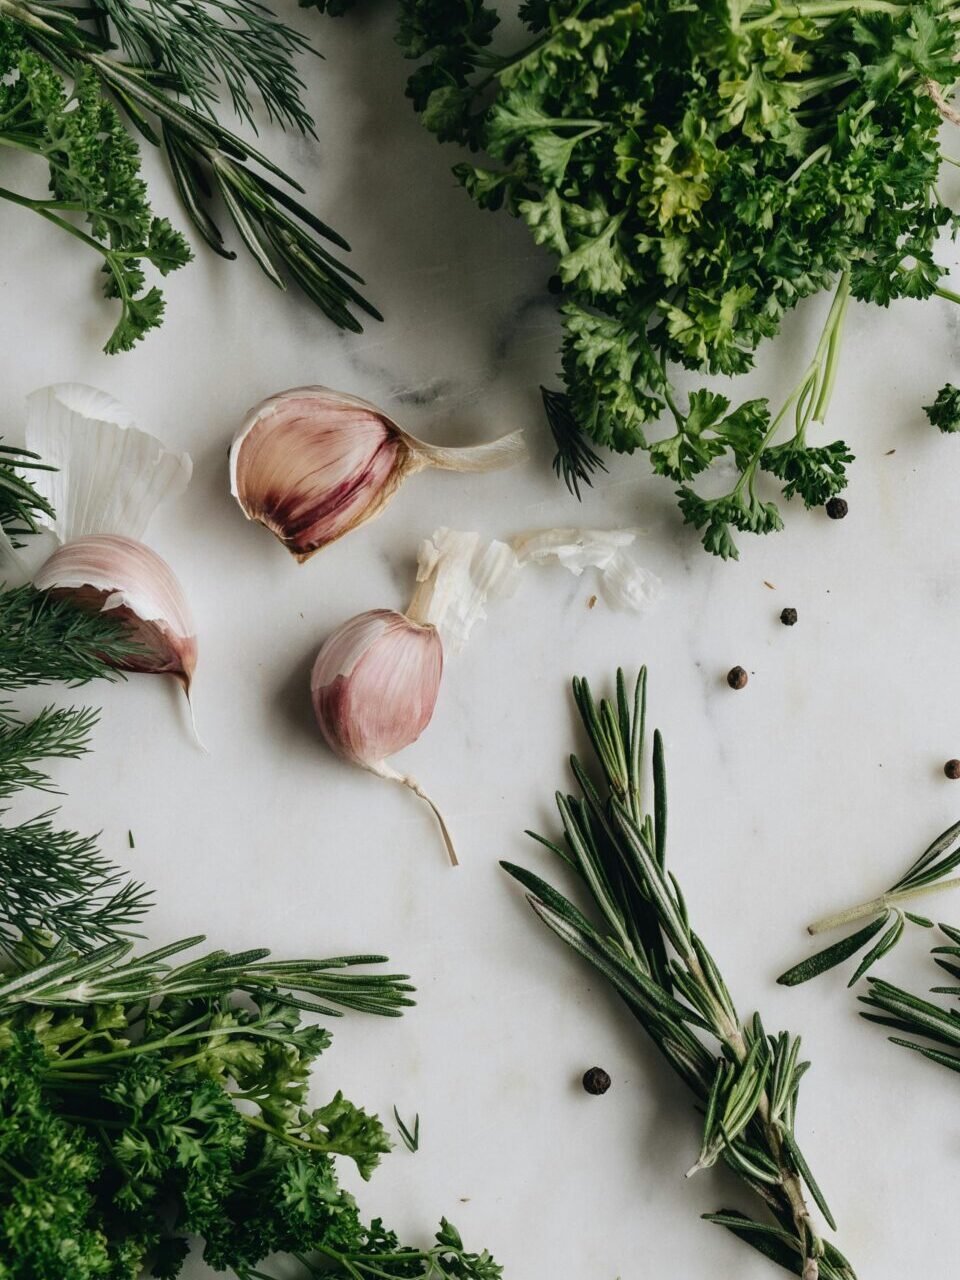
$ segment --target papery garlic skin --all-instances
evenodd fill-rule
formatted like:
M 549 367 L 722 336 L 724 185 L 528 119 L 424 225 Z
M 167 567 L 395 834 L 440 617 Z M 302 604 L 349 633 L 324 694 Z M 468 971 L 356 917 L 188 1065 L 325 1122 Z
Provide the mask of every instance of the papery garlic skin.
M 320 650 L 311 672 L 311 694 L 316 719 L 327 744 L 341 757 L 382 777 L 401 782 L 427 803 L 437 818 L 452 865 L 458 862 L 449 830 L 439 810 L 415 779 L 392 768 L 386 759 L 416 740 L 430 722 L 438 696 L 443 667 L 443 646 L 435 627 L 420 625 L 394 610 L 373 610 L 352 618 L 329 637 Z
M 374 610 L 354 617 L 327 639 L 317 656 L 311 675 L 311 692 L 316 719 L 328 744 L 343 758 L 377 773 L 386 759 L 418 739 L 432 718 L 443 669 L 443 648 L 436 629 L 413 623 L 403 614 L 390 610 Z
M 486 601 L 511 596 L 517 588 L 521 564 L 513 548 L 500 540 L 482 541 L 478 533 L 441 528 L 422 542 L 418 551 L 417 586 L 406 615 L 417 623 L 437 627 L 446 653 L 459 653 L 464 647 L 475 624 L 486 619 Z
M 147 546 L 130 538 L 107 535 L 77 538 L 55 551 L 34 577 L 34 585 L 40 590 L 68 596 L 82 609 L 115 615 L 123 621 L 134 642 L 143 650 L 116 664 L 124 670 L 146 673 L 171 674 L 178 679 L 188 694 L 197 660 L 196 632 L 185 594 L 169 565 Z
M 461 471 L 484 471 L 513 464 L 525 455 L 520 432 L 475 448 L 444 448 L 426 444 L 407 433 L 388 415 L 366 400 L 319 386 L 307 386 L 272 395 L 249 412 L 229 451 L 231 491 L 247 517 L 269 529 L 300 562 L 382 512 L 407 476 L 427 467 Z
M 190 479 L 193 465 L 188 454 L 176 454 L 166 449 L 156 438 L 135 426 L 131 413 L 103 391 L 79 383 L 63 383 L 42 388 L 27 397 L 26 445 L 54 470 L 31 471 L 31 483 L 52 507 L 55 517 L 39 516 L 39 522 L 52 530 L 62 543 L 97 533 L 141 539 L 159 503 L 183 493 Z

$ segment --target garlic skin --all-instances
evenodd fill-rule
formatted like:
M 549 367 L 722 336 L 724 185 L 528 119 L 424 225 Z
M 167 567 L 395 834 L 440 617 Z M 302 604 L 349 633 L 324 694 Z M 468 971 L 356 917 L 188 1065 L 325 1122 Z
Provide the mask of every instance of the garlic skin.
M 512 465 L 526 456 L 520 431 L 492 443 L 470 448 L 445 448 L 426 444 L 407 433 L 392 418 L 366 400 L 319 386 L 307 386 L 272 395 L 249 412 L 230 449 L 230 490 L 247 517 L 269 529 L 301 564 L 323 547 L 380 514 L 409 475 L 428 467 L 457 471 L 485 471 Z
M 403 783 L 428 804 L 438 820 L 451 863 L 458 864 L 453 844 L 443 817 L 416 780 L 391 768 L 386 759 L 417 739 L 430 722 L 438 696 L 443 667 L 443 646 L 436 628 L 418 624 L 397 611 L 382 609 L 366 612 L 349 620 L 329 637 L 319 651 L 311 673 L 311 694 L 316 720 L 329 747 L 342 758 L 382 777 Z
M 159 440 L 136 427 L 130 411 L 106 393 L 83 384 L 64 383 L 44 387 L 27 397 L 26 445 L 54 470 L 31 471 L 31 483 L 53 508 L 55 517 L 40 516 L 38 522 L 51 529 L 61 543 L 96 533 L 141 539 L 157 506 L 183 492 L 193 473 L 189 454 L 176 454 L 164 448 Z
M 188 695 L 197 659 L 197 638 L 189 607 L 180 584 L 167 563 L 151 549 L 133 539 L 108 535 L 77 538 L 56 550 L 34 577 L 34 585 L 40 590 L 68 596 L 83 609 L 115 615 L 124 622 L 134 642 L 144 650 L 117 665 L 126 671 L 174 675 Z

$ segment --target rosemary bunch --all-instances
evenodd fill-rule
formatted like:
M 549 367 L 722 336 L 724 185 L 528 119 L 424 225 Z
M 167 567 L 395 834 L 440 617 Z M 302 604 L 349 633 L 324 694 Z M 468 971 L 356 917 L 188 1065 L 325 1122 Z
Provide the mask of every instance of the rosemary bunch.
M 835 943 L 794 966 L 779 977 L 777 982 L 789 986 L 798 985 L 838 965 L 868 947 L 848 983 L 851 988 L 880 959 L 897 945 L 908 922 L 923 928 L 933 928 L 933 921 L 907 910 L 904 904 L 927 893 L 960 886 L 960 878 L 945 879 L 960 864 L 960 821 L 937 836 L 901 877 L 883 894 L 858 905 L 830 915 L 807 926 L 810 935 L 817 935 L 872 916 L 869 923 Z
M 256 0 L 218 0 L 202 5 L 186 0 L 141 6 L 133 0 L 2 0 L 0 7 L 0 144 L 44 158 L 49 168 L 52 199 L 36 199 L 0 186 L 0 198 L 36 212 L 100 254 L 107 279 L 103 292 L 121 302 L 121 314 L 105 349 L 111 353 L 129 348 L 162 320 L 164 302 L 158 288 L 147 288 L 142 264 L 150 263 L 163 275 L 186 264 L 192 256 L 184 238 L 150 209 L 140 167 L 137 136 L 163 149 L 188 218 L 207 245 L 225 259 L 237 256 L 226 244 L 213 209 L 223 207 L 241 241 L 271 281 L 283 290 L 291 281 L 339 327 L 360 331 L 356 310 L 379 319 L 379 313 L 357 290 L 362 280 L 335 255 L 350 245 L 296 197 L 304 189 L 258 149 L 224 125 L 218 115 L 220 85 L 225 85 L 235 114 L 253 124 L 257 102 L 280 126 L 313 135 L 315 127 L 302 98 L 303 83 L 293 60 L 310 49 L 305 39 Z
M 784 1032 L 768 1036 L 758 1014 L 741 1021 L 715 961 L 691 925 L 681 888 L 666 867 L 667 799 L 663 740 L 654 733 L 652 812 L 646 811 L 643 779 L 646 717 L 646 672 L 644 668 L 630 697 L 622 672 L 618 672 L 616 701 L 596 704 L 586 680 L 574 680 L 574 696 L 600 770 L 599 788 L 576 756 L 571 761 L 580 794 L 556 796 L 564 833 L 564 847 L 529 832 L 575 873 L 595 910 L 592 918 L 535 873 L 506 862 L 502 866 L 527 889 L 531 908 L 554 933 L 592 964 L 617 991 L 664 1057 L 692 1092 L 704 1117 L 702 1147 L 691 1173 L 723 1160 L 766 1207 L 771 1220 L 758 1220 L 732 1210 L 707 1215 L 772 1260 L 806 1280 L 853 1280 L 853 1269 L 835 1246 L 822 1238 L 805 1200 L 804 1184 L 832 1228 L 835 1223 L 794 1135 L 799 1081 L 809 1065 L 799 1059 L 800 1040 Z

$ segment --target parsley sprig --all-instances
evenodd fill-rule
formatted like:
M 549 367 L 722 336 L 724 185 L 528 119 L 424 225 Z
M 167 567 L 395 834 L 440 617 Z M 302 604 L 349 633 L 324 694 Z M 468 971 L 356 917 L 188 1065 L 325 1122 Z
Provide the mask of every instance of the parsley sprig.
M 554 393 L 547 406 L 559 449 L 557 468 L 570 487 L 589 481 L 596 446 L 648 453 L 654 470 L 678 484 L 679 507 L 712 553 L 735 558 L 737 532 L 767 533 L 783 526 L 779 507 L 760 493 L 759 472 L 778 482 L 783 496 L 817 507 L 844 488 L 851 454 L 845 442 L 810 440 L 808 426 L 824 419 L 837 369 L 843 314 L 850 297 L 885 307 L 899 298 L 958 297 L 941 283 L 947 267 L 936 258 L 938 237 L 958 222 L 939 194 L 939 130 L 960 72 L 960 6 L 953 0 L 746 0 L 690 4 L 664 0 L 638 5 L 602 0 L 526 0 L 520 11 L 529 36 L 513 53 L 492 48 L 497 11 L 473 0 L 402 0 L 398 40 L 405 55 L 419 62 L 406 90 L 427 129 L 489 159 L 457 164 L 456 175 L 481 208 L 507 208 L 552 256 L 561 294 L 563 392 Z M 837 296 L 813 364 L 776 417 L 762 400 L 736 406 L 707 388 L 682 397 L 678 374 L 742 375 L 800 300 L 833 288 Z M 692 482 L 724 460 L 740 473 L 733 490 L 705 498 Z M 796 428 L 785 441 L 777 435 L 788 408 L 795 408 Z M 666 413 L 674 420 L 674 433 L 657 439 L 652 430 Z M 936 408 L 938 425 L 952 422 L 950 400 Z
M 200 237 L 221 257 L 234 258 L 218 222 L 221 207 L 264 274 L 282 290 L 292 281 L 336 325 L 359 332 L 358 312 L 381 318 L 357 288 L 363 281 L 336 256 L 350 245 L 296 197 L 304 189 L 257 148 L 224 125 L 217 114 L 224 86 L 235 114 L 254 125 L 258 105 L 281 127 L 314 133 L 295 59 L 311 51 L 305 39 L 256 0 L 219 0 L 199 6 L 190 0 L 140 6 L 132 0 L 45 0 L 2 0 L 0 7 L 0 144 L 42 157 L 49 167 L 51 198 L 40 199 L 0 185 L 0 197 L 40 215 L 101 256 L 106 279 L 103 292 L 120 303 L 120 316 L 105 348 L 109 353 L 127 350 L 161 322 L 165 303 L 158 287 L 146 285 L 145 264 L 164 276 L 190 262 L 193 252 L 168 220 L 153 216 L 140 170 L 139 138 L 163 149 L 186 214 Z
M 617 673 L 616 700 L 596 703 L 586 680 L 574 681 L 574 697 L 599 770 L 599 784 L 577 756 L 570 760 L 579 794 L 557 794 L 564 843 L 529 833 L 561 861 L 593 908 L 589 918 L 571 899 L 533 872 L 505 862 L 502 866 L 525 887 L 534 913 L 561 939 L 587 960 L 621 997 L 676 1074 L 692 1092 L 704 1117 L 701 1150 L 690 1174 L 724 1161 L 744 1182 L 770 1214 L 769 1222 L 730 1210 L 707 1216 L 803 1280 L 854 1280 L 853 1270 L 838 1249 L 821 1235 L 805 1199 L 804 1186 L 831 1227 L 835 1225 L 823 1195 L 799 1147 L 795 1126 L 799 1082 L 809 1065 L 799 1059 L 800 1040 L 786 1032 L 768 1035 L 758 1014 L 742 1021 L 713 957 L 692 926 L 685 899 L 675 876 L 666 869 L 667 801 L 664 744 L 659 732 L 654 732 L 652 755 L 653 793 L 648 811 L 645 790 L 646 670 L 642 671 L 631 696 L 621 671 Z

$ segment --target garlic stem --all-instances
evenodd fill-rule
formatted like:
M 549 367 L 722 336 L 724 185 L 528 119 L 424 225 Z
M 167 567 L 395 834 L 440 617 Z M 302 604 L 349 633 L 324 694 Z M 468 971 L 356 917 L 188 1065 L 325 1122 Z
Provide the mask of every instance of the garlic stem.
M 419 439 L 406 436 L 420 467 L 431 466 L 443 470 L 478 473 L 509 467 L 528 457 L 523 440 L 523 431 L 515 431 L 496 440 L 476 446 L 454 447 L 435 446 Z
M 460 865 L 452 837 L 446 822 L 440 810 L 430 797 L 426 794 L 419 783 L 412 776 L 403 774 L 393 769 L 383 761 L 377 766 L 366 766 L 373 772 L 381 777 L 399 782 L 411 790 L 430 807 L 438 823 L 444 843 L 451 865 L 455 867 Z

